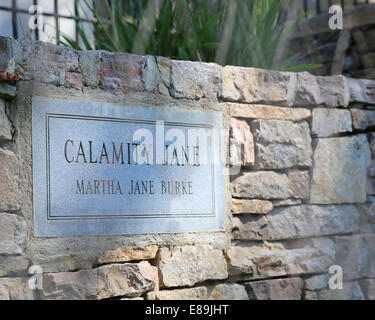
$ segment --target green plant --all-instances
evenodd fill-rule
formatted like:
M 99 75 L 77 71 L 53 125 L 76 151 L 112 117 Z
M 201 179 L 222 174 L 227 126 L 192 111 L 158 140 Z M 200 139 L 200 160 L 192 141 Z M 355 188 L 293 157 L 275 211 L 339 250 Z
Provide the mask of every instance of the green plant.
M 139 54 L 145 54 L 169 57 L 176 59 L 197 61 L 216 62 L 226 65 L 233 65 L 271 69 L 298 71 L 319 67 L 319 65 L 294 65 L 300 54 L 285 53 L 279 63 L 275 63 L 280 44 L 293 30 L 297 22 L 290 27 L 286 27 L 286 22 L 282 14 L 284 9 L 281 5 L 279 0 L 253 0 L 219 1 L 215 9 L 209 5 L 210 1 L 202 0 L 166 0 L 162 1 L 148 0 L 131 1 L 127 0 L 115 0 L 111 8 L 109 0 L 103 0 L 106 11 L 104 15 L 85 0 L 75 0 L 77 5 L 79 1 L 89 9 L 94 18 L 92 25 L 94 39 L 94 44 L 90 44 L 81 22 L 76 22 L 78 32 L 82 40 L 83 46 L 65 34 L 59 43 L 81 50 L 102 49 L 112 51 L 122 51 Z

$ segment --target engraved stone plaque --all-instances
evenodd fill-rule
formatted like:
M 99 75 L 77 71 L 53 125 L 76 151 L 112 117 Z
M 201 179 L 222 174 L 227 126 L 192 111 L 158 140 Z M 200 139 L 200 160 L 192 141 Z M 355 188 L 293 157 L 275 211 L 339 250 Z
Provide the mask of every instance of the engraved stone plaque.
M 222 113 L 171 108 L 130 106 L 100 102 L 38 97 L 33 97 L 32 103 L 33 147 L 33 187 L 35 236 L 41 237 L 161 233 L 221 231 L 224 217 L 223 170 L 221 147 Z

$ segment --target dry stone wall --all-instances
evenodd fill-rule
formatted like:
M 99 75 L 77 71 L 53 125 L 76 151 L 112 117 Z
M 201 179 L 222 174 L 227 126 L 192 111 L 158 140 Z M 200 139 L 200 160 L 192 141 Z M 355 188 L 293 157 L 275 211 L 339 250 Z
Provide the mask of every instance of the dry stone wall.
M 164 58 L 98 51 L 81 52 L 41 42 L 20 42 L 0 37 L 0 69 L 4 68 L 9 59 L 14 58 L 21 79 L 15 85 L 0 81 L 0 299 L 147 299 L 151 300 L 186 299 L 375 299 L 375 81 L 348 79 L 342 76 L 316 77 L 306 72 L 289 73 L 194 62 L 176 61 Z M 194 109 L 223 112 L 224 120 L 225 186 L 226 205 L 224 231 L 216 232 L 111 236 L 36 238 L 33 234 L 31 108 L 31 96 L 43 96 L 69 99 L 101 101 L 139 106 L 152 105 L 161 108 Z M 344 276 L 343 289 L 335 290 L 329 288 L 330 277 L 329 268 L 334 265 L 342 266 Z M 31 290 L 29 267 L 37 265 L 42 269 L 42 289 Z

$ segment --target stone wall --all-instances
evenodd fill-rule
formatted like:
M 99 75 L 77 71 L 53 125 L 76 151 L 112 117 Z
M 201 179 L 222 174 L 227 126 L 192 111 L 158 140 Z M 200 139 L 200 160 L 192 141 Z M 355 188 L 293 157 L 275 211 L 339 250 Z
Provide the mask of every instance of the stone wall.
M 375 81 L 347 79 L 343 76 L 316 77 L 306 73 L 288 73 L 194 62 L 175 61 L 164 58 L 98 51 L 84 52 L 40 42 L 18 42 L 0 37 L 0 70 L 13 56 L 21 79 L 14 85 L 0 81 L 0 299 L 7 299 L 226 299 L 375 299 L 375 186 L 374 182 L 375 140 L 375 93 Z M 100 101 L 133 105 L 194 109 L 223 112 L 226 131 L 224 149 L 229 159 L 225 171 L 226 220 L 224 232 L 45 238 L 36 238 L 33 234 L 31 108 L 31 96 L 39 96 Z M 345 273 L 343 290 L 328 289 L 329 269 L 333 265 L 340 265 Z M 28 285 L 31 265 L 41 266 L 43 273 L 43 289 L 31 290 Z

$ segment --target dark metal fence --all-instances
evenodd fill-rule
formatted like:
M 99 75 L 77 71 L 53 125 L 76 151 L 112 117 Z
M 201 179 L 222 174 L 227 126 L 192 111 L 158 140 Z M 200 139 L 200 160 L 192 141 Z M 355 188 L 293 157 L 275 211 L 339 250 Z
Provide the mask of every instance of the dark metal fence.
M 34 15 L 38 12 L 35 11 L 30 14 L 28 9 L 20 7 L 23 0 L 19 0 L 20 2 L 17 0 L 11 0 L 11 6 L 5 6 L 0 4 L 0 11 L 10 12 L 12 16 L 11 22 L 12 26 L 12 36 L 15 38 L 19 38 L 20 34 L 19 26 L 17 22 L 21 14 Z M 77 5 L 74 0 L 74 13 L 71 15 L 59 14 L 58 5 L 58 0 L 50 0 L 53 4 L 54 9 L 53 12 L 45 12 L 43 11 L 41 15 L 45 17 L 54 17 L 55 22 L 55 26 L 54 30 L 56 39 L 60 39 L 60 27 L 59 19 L 69 19 L 77 21 L 90 22 L 89 20 L 82 18 L 77 15 Z M 40 39 L 40 33 L 43 31 L 36 28 L 33 31 L 35 39 L 38 40 Z M 75 26 L 75 40 L 79 39 L 78 38 L 78 33 L 77 26 Z M 39 0 L 33 0 L 32 3 L 34 5 L 40 5 Z

